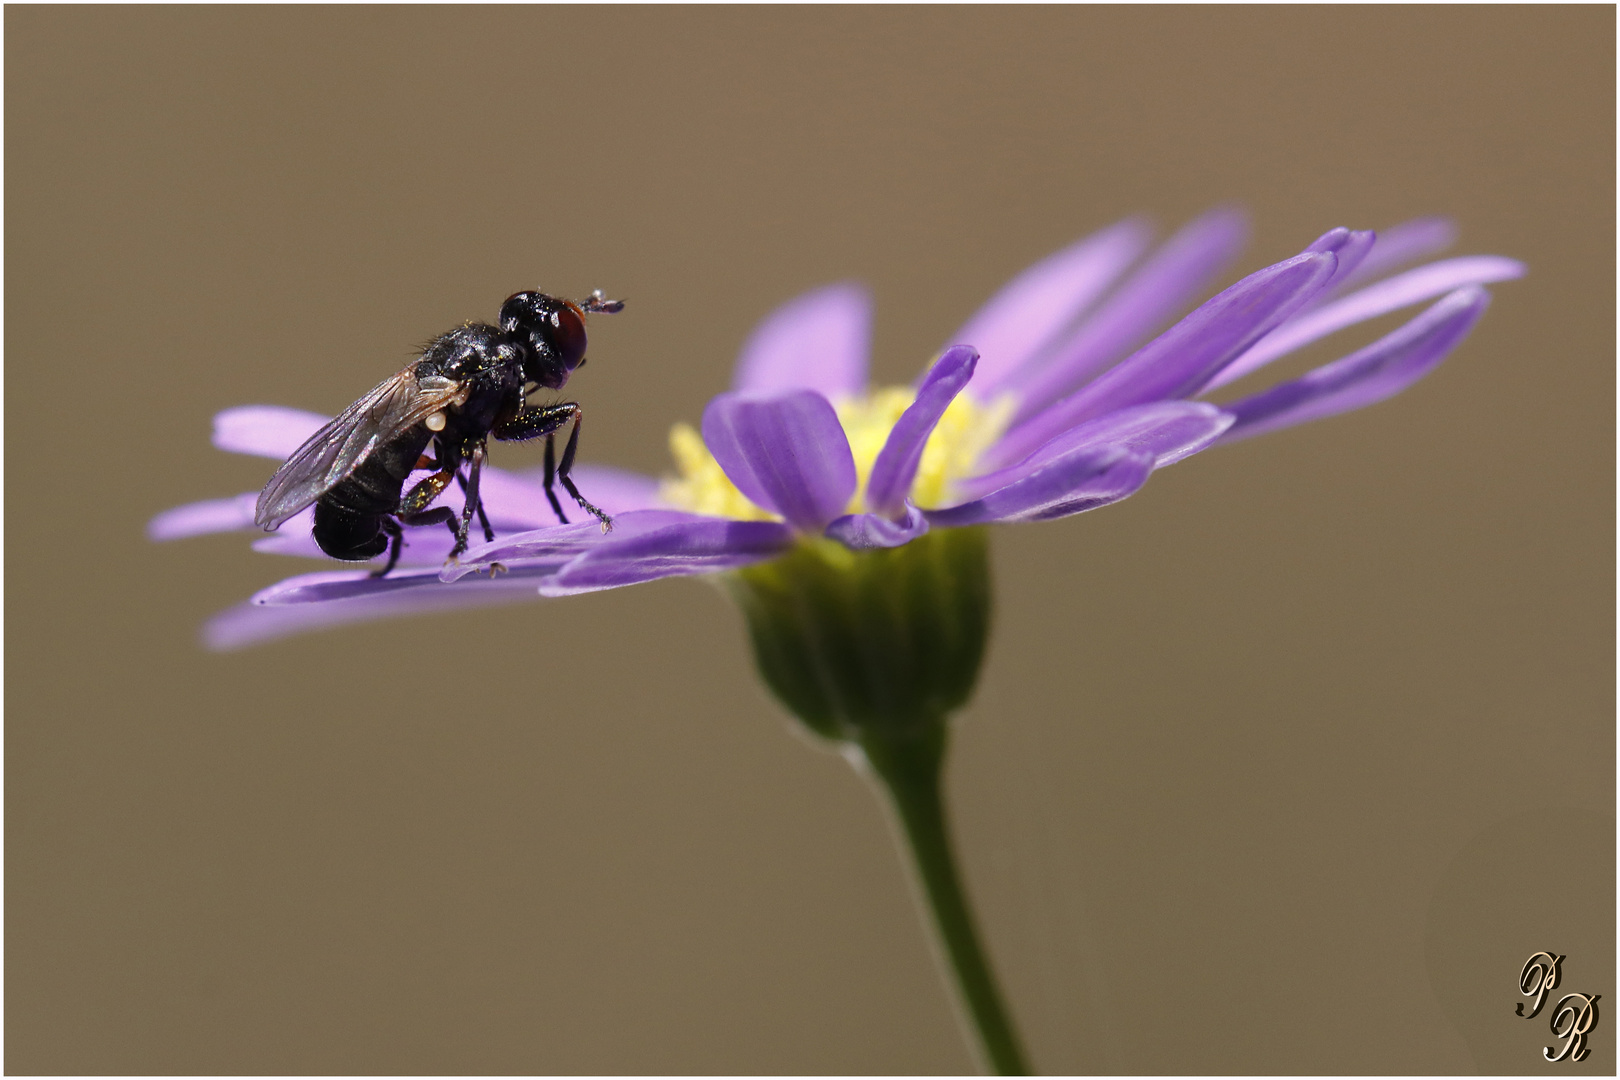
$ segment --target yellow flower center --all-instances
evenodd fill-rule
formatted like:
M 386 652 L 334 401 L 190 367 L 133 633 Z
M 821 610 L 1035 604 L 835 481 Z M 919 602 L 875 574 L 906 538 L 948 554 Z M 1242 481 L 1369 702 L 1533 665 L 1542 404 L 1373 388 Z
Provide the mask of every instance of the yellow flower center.
M 980 456 L 1001 434 L 1012 415 L 1013 401 L 1008 397 L 985 405 L 964 393 L 957 396 L 940 419 L 925 446 L 909 495 L 914 504 L 927 509 L 949 504 L 955 494 L 954 483 L 971 475 Z M 701 514 L 748 520 L 776 520 L 778 516 L 754 504 L 733 485 L 703 442 L 700 433 L 688 423 L 677 423 L 670 432 L 670 445 L 678 475 L 664 480 L 659 493 L 666 504 Z M 911 387 L 887 387 L 833 403 L 851 448 L 857 475 L 857 487 L 845 511 L 852 513 L 866 511 L 865 494 L 870 472 L 896 421 L 916 397 Z

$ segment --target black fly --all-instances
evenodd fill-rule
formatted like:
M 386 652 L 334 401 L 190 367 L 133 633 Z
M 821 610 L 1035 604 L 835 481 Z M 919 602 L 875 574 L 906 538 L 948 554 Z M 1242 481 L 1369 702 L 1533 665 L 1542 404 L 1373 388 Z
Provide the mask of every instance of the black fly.
M 612 520 L 582 496 L 570 476 L 579 437 L 581 410 L 576 402 L 530 407 L 525 398 L 535 388 L 561 389 L 574 369 L 586 362 L 585 314 L 618 312 L 624 304 L 597 291 L 579 303 L 532 291 L 516 293 L 501 306 L 497 326 L 471 322 L 433 340 L 417 360 L 367 393 L 299 447 L 268 482 L 257 502 L 255 522 L 269 532 L 312 503 L 315 507 L 313 537 L 325 554 L 341 560 L 366 561 L 389 549 L 388 562 L 375 576 L 386 575 L 398 562 L 402 540 L 401 525 L 447 524 L 456 538 L 451 560 L 467 550 L 470 521 L 477 514 L 487 541 L 494 538 L 478 494 L 488 435 L 507 442 L 546 437 L 544 488 L 559 520 L 568 522 L 553 488 L 554 479 L 608 531 Z M 466 498 L 459 520 L 449 507 L 428 508 L 453 480 L 460 482 Z M 572 429 L 559 464 L 554 455 L 554 434 L 571 420 Z M 437 470 L 402 496 L 405 481 L 415 469 Z

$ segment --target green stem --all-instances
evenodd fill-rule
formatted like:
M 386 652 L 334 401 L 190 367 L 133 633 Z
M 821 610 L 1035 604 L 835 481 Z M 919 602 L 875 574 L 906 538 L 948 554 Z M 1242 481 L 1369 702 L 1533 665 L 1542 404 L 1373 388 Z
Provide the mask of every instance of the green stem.
M 991 1071 L 1001 1075 L 1031 1075 L 976 931 L 974 920 L 958 873 L 944 811 L 941 787 L 947 725 L 941 720 L 908 733 L 867 734 L 859 740 L 874 774 L 887 789 L 913 857 L 914 867 L 967 1012 L 978 1035 L 980 1049 Z

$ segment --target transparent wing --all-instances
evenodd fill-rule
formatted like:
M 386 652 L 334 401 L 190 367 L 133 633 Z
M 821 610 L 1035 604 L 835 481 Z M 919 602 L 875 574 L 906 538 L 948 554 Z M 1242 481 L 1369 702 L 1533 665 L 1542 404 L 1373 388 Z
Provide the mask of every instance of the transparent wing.
M 378 385 L 314 434 L 277 470 L 258 497 L 254 522 L 269 532 L 309 505 L 354 472 L 376 450 L 437 411 L 464 403 L 467 391 L 461 382 L 436 376 L 418 379 L 413 364 Z

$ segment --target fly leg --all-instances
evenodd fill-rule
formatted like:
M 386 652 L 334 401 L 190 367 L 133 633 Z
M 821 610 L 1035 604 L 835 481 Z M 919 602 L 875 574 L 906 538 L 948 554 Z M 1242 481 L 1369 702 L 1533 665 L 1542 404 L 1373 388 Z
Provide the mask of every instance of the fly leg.
M 458 541 L 464 540 L 464 534 L 458 531 L 454 522 L 454 512 L 448 507 L 428 507 L 444 490 L 456 475 L 457 467 L 454 463 L 420 481 L 402 499 L 394 514 L 398 521 L 414 527 L 430 525 L 445 522 Z
M 582 414 L 576 405 L 573 427 L 557 470 L 557 477 L 576 502 L 599 521 L 604 533 L 611 530 L 612 522 L 609 516 L 584 498 L 570 477 L 579 439 Z M 552 436 L 548 435 L 548 452 L 551 446 Z
M 401 551 L 403 531 L 397 523 L 388 517 L 382 517 L 380 523 L 381 530 L 390 537 L 390 547 L 389 554 L 386 564 L 379 570 L 372 571 L 370 577 L 375 578 L 382 578 L 397 565 Z
M 470 524 L 476 510 L 483 524 L 487 540 L 493 540 L 493 535 L 483 514 L 479 493 L 481 469 L 486 456 L 486 448 L 483 440 L 471 445 L 466 455 L 470 460 L 467 480 L 462 484 L 466 499 L 457 532 L 457 540 L 449 556 L 452 561 L 467 549 Z
M 453 537 L 458 536 L 454 512 L 448 507 L 437 507 L 424 511 L 409 513 L 401 511 L 396 512 L 395 517 L 404 524 L 415 527 L 436 524 L 441 522 L 446 523 Z
M 494 534 L 480 497 L 475 504 L 475 512 L 483 531 L 486 542 L 493 542 Z M 468 481 L 458 473 L 458 481 L 464 494 L 468 494 Z
M 544 436 L 547 441 L 546 466 L 544 486 L 549 500 L 559 519 L 566 524 L 567 519 L 553 490 L 554 480 L 559 480 L 578 504 L 602 523 L 604 532 L 611 528 L 611 519 L 602 511 L 584 499 L 569 476 L 577 447 L 582 411 L 577 403 L 560 403 L 554 405 L 531 408 L 519 413 L 493 430 L 494 437 L 506 441 L 522 441 Z M 559 465 L 553 468 L 554 433 L 571 420 L 573 428 Z
M 398 509 L 394 512 L 403 520 L 421 515 L 427 508 L 444 490 L 456 475 L 456 466 L 453 464 L 427 477 L 414 486 L 401 500 Z M 406 521 L 410 524 L 424 524 L 429 522 Z
M 546 437 L 546 498 L 551 501 L 551 510 L 564 525 L 568 524 L 568 515 L 562 512 L 562 503 L 557 501 L 557 490 L 551 485 L 557 476 L 557 440 L 555 435 L 548 433 Z

